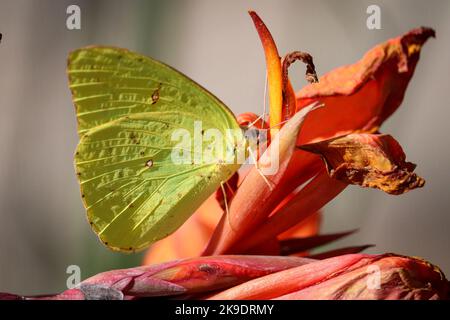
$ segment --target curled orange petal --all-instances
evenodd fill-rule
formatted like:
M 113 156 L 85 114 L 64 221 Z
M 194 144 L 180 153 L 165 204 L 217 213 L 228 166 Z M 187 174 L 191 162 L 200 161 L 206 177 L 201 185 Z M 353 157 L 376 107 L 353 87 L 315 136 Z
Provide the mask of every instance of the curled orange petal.
M 309 84 L 297 93 L 297 109 L 299 110 L 315 101 L 323 102 L 327 107 L 315 111 L 309 116 L 299 137 L 299 145 L 319 140 L 327 139 L 361 130 L 368 132 L 373 132 L 398 108 L 402 101 L 408 84 L 413 74 L 420 55 L 421 48 L 428 38 L 436 36 L 434 30 L 423 27 L 411 31 L 404 35 L 390 40 L 375 47 L 366 53 L 361 60 L 352 65 L 340 67 L 322 76 L 318 83 Z
M 277 131 L 281 125 L 282 121 L 282 77 L 281 62 L 276 45 L 271 34 L 259 16 L 253 11 L 248 11 L 253 21 L 261 41 L 265 54 L 267 70 L 267 74 L 270 108 L 270 126 L 272 129 L 271 135 Z
M 265 121 L 262 117 L 255 114 L 256 113 L 249 112 L 248 112 L 240 114 L 237 118 L 237 121 L 241 127 L 247 128 L 249 127 L 253 127 L 259 129 L 263 129 L 268 127 L 265 122 Z
M 323 157 L 329 173 L 331 177 L 351 184 L 357 184 L 365 187 L 378 188 L 389 194 L 401 194 L 415 188 L 422 187 L 425 181 L 414 173 L 415 165 L 406 161 L 406 157 L 400 145 L 392 136 L 383 134 L 351 134 L 346 136 L 331 139 L 301 146 L 300 148 L 304 150 L 319 154 Z
M 282 233 L 277 238 L 281 240 L 298 237 L 304 238 L 318 235 L 322 221 L 322 211 L 318 211 L 306 218 L 296 225 L 288 230 Z

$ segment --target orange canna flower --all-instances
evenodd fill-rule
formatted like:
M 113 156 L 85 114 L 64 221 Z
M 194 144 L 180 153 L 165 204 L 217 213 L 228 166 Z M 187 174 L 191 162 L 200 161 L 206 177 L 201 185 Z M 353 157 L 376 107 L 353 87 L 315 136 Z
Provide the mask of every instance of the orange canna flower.
M 315 102 L 323 102 L 325 107 L 308 112 L 298 136 L 297 145 L 311 143 L 355 132 L 375 132 L 383 121 L 397 109 L 402 100 L 408 83 L 412 76 L 420 54 L 421 47 L 430 36 L 434 36 L 434 30 L 427 28 L 420 28 L 378 46 L 373 49 L 359 62 L 351 66 L 339 68 L 322 77 L 317 83 L 313 82 L 300 91 L 293 107 L 292 92 L 287 74 L 286 62 L 292 63 L 292 54 L 285 57 L 282 64 L 282 78 L 284 82 L 269 89 L 282 92 L 284 108 L 303 110 L 305 106 Z M 321 208 L 343 190 L 349 181 L 341 185 L 335 180 L 328 182 L 322 172 L 318 157 L 303 150 L 298 150 L 289 155 L 289 163 L 281 178 L 277 178 L 275 189 L 268 202 L 265 195 L 261 195 L 251 203 L 265 203 L 256 210 L 245 205 L 245 192 L 239 188 L 236 192 L 233 202 L 240 209 L 238 214 L 229 213 L 230 223 L 219 224 L 205 254 L 212 254 L 242 252 L 288 229 Z M 250 13 L 256 24 L 266 53 L 266 60 L 275 55 L 276 48 L 272 37 L 267 36 L 268 32 L 261 32 L 262 23 L 255 13 Z M 392 188 L 391 193 L 400 193 L 404 190 L 423 185 L 423 180 L 418 179 L 416 185 L 412 184 L 403 189 L 400 176 L 391 175 L 390 183 L 399 185 Z M 307 79 L 314 76 L 312 60 L 304 53 L 293 54 L 307 64 Z M 256 180 L 246 183 L 257 191 L 266 182 L 259 178 L 247 176 L 241 185 L 250 179 Z M 330 188 L 322 187 L 319 196 L 307 191 L 329 182 Z M 291 210 L 276 207 L 294 192 L 299 195 L 291 199 L 284 207 Z M 271 103 L 270 116 L 278 112 L 282 113 L 277 102 L 274 109 Z M 270 63 L 268 67 L 268 79 L 270 85 L 270 79 L 275 63 Z M 294 191 L 314 176 L 315 178 L 306 184 L 301 191 Z M 239 217 L 238 223 L 234 223 L 235 217 Z M 329 193 L 324 189 L 335 190 Z M 252 233 L 252 237 L 244 236 Z M 296 202 L 301 203 L 298 208 Z
M 267 128 L 266 120 L 270 124 L 272 140 L 277 134 L 284 145 L 280 150 L 280 168 L 275 175 L 263 177 L 257 165 L 230 181 L 226 187 L 227 213 L 222 190 L 218 190 L 216 198 L 211 197 L 180 230 L 152 247 L 146 257 L 146 264 L 202 254 L 248 253 L 267 254 L 282 250 L 282 240 L 314 237 L 318 234 L 319 218 L 313 215 L 342 191 L 349 183 L 369 187 L 376 187 L 392 194 L 399 194 L 423 185 L 425 181 L 413 173 L 414 166 L 405 161 L 405 156 L 399 144 L 388 135 L 368 135 L 377 131 L 382 122 L 399 107 L 420 56 L 421 48 L 428 38 L 435 36 L 433 29 L 423 27 L 374 47 L 357 63 L 331 71 L 318 80 L 312 58 L 309 54 L 297 51 L 280 58 L 273 38 L 264 23 L 255 12 L 249 12 L 261 40 L 266 58 L 270 109 L 268 120 L 251 113 L 244 113 L 237 118 L 243 127 Z M 288 68 L 296 59 L 306 63 L 306 78 L 310 83 L 295 95 L 288 74 Z M 344 140 L 349 147 L 337 150 L 336 146 Z M 325 107 L 313 109 L 307 106 L 319 102 Z M 297 124 L 292 123 L 298 111 L 303 111 L 302 117 L 297 117 Z M 349 252 L 363 247 L 353 247 L 345 249 Z M 327 171 L 323 167 L 321 157 L 325 160 Z M 286 133 L 285 126 L 295 129 Z M 259 156 L 261 165 L 265 154 Z M 363 136 L 368 139 L 364 145 Z M 342 157 L 330 156 L 336 153 Z M 345 156 L 350 150 L 356 151 Z
M 244 113 L 237 118 L 243 128 L 270 128 L 269 145 L 268 150 L 256 155 L 257 163 L 247 171 L 234 175 L 216 194 L 212 195 L 178 231 L 155 245 L 148 252 L 143 263 L 151 265 L 164 261 L 175 260 L 164 264 L 102 274 L 83 282 L 91 292 L 97 293 L 97 285 L 111 287 L 126 298 L 172 295 L 180 297 L 203 298 L 208 294 L 210 299 L 449 299 L 449 283 L 439 269 L 423 260 L 391 254 L 377 255 L 357 254 L 372 245 L 347 247 L 311 255 L 309 250 L 353 233 L 353 231 L 318 236 L 322 217 L 320 209 L 351 184 L 380 189 L 387 193 L 397 195 L 424 185 L 424 180 L 414 173 L 415 165 L 406 161 L 406 156 L 398 142 L 389 135 L 377 133 L 380 126 L 400 105 L 419 58 L 421 48 L 428 38 L 435 35 L 432 29 L 423 27 L 374 47 L 357 63 L 336 69 L 318 79 L 312 57 L 304 52 L 295 51 L 281 58 L 273 38 L 264 23 L 255 12 L 249 12 L 262 43 L 266 60 L 270 109 L 269 118 L 265 119 L 252 113 Z M 306 78 L 310 83 L 296 95 L 288 76 L 289 66 L 298 59 L 306 64 Z M 272 150 L 278 150 L 279 167 L 275 174 L 265 175 L 261 170 L 270 162 Z M 313 259 L 273 257 L 269 255 L 288 255 L 305 256 Z M 61 295 L 79 297 L 80 292 L 69 291 Z M 174 259 L 199 256 L 205 257 L 178 261 Z M 132 285 L 126 281 L 130 271 L 133 279 Z

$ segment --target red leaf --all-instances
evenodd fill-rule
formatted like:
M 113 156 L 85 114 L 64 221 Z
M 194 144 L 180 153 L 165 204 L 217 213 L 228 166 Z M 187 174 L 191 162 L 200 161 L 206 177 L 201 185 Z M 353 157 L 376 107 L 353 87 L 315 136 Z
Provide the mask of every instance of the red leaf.
M 280 241 L 281 253 L 283 255 L 289 255 L 301 252 L 315 248 L 324 245 L 342 238 L 352 234 L 357 230 L 353 230 L 351 231 L 343 232 L 339 233 L 322 235 L 318 235 L 309 237 L 297 238 L 291 238 Z
M 310 255 L 307 257 L 319 260 L 327 259 L 333 257 L 335 257 L 347 254 L 354 254 L 359 253 L 369 248 L 375 246 L 373 245 L 363 245 L 359 246 L 354 246 L 336 249 L 316 254 Z

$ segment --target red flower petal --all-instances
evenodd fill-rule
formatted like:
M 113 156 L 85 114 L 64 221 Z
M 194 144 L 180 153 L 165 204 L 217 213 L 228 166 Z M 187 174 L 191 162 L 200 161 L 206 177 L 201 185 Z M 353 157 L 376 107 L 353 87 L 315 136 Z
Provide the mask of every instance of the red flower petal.
M 251 237 L 246 237 L 234 245 L 232 252 L 245 252 L 249 249 L 277 236 L 310 216 L 320 209 L 331 200 L 344 190 L 347 184 L 337 180 L 330 178 L 326 172 L 321 172 L 305 186 L 297 192 L 295 196 L 283 206 L 277 209 L 270 217 L 266 219 L 257 226 L 257 232 L 253 233 Z
M 84 281 L 75 289 L 68 290 L 58 295 L 44 297 L 40 299 L 68 299 L 79 300 L 87 298 L 96 299 L 127 299 L 143 297 L 168 296 L 178 296 L 184 294 L 202 293 L 231 287 L 249 280 L 272 273 L 310 263 L 315 260 L 296 257 L 263 256 L 216 256 L 195 258 L 170 262 L 157 265 L 110 271 L 98 274 Z
M 285 124 L 278 133 L 278 138 L 273 140 L 258 162 L 258 167 L 254 165 L 250 171 L 244 179 L 230 205 L 228 215 L 223 216 L 204 254 L 204 255 L 219 254 L 225 254 L 235 242 L 246 233 L 254 227 L 258 225 L 264 220 L 286 195 L 284 190 L 277 187 L 285 176 L 285 172 L 293 153 L 295 149 L 295 143 L 302 123 L 308 112 L 317 107 L 313 105 L 299 112 Z M 274 152 L 278 152 L 279 165 L 275 174 L 265 176 L 260 169 L 269 166 L 275 160 L 270 157 Z
M 336 273 L 341 270 L 345 269 L 357 263 L 365 257 L 365 255 L 348 255 L 315 262 L 298 267 L 275 273 L 269 276 L 260 277 L 214 295 L 210 299 L 224 300 L 243 299 L 272 299 L 288 293 L 294 292 L 312 285 L 319 283 L 331 275 Z

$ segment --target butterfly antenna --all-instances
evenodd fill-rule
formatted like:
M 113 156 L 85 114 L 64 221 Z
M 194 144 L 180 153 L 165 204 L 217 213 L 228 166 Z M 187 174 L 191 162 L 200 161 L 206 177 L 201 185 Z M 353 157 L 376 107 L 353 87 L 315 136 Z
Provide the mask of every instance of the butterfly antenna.
M 246 127 L 249 128 L 250 128 L 254 126 L 259 120 L 263 119 L 263 115 L 258 116 L 253 122 L 252 122 Z M 264 126 L 264 123 L 263 124 Z
M 262 129 L 264 129 L 264 125 L 266 120 L 267 110 L 267 98 L 268 80 L 268 74 L 266 70 L 265 80 L 264 91 L 263 108 L 263 112 L 262 117 L 261 115 L 263 121 L 263 125 Z
M 283 121 L 282 121 L 279 123 L 275 125 L 270 127 L 269 130 L 273 129 L 274 128 L 278 127 L 288 122 L 290 120 L 285 120 Z
M 273 188 L 266 176 L 262 173 L 258 166 L 258 162 L 255 157 L 251 148 L 248 148 L 249 154 L 251 158 L 252 158 L 255 163 L 255 165 L 256 169 L 267 185 L 272 192 L 273 190 Z
M 230 191 L 233 196 L 234 196 L 235 192 L 235 190 L 233 190 L 233 188 L 229 185 L 228 181 L 226 182 L 225 183 L 225 184 Z

